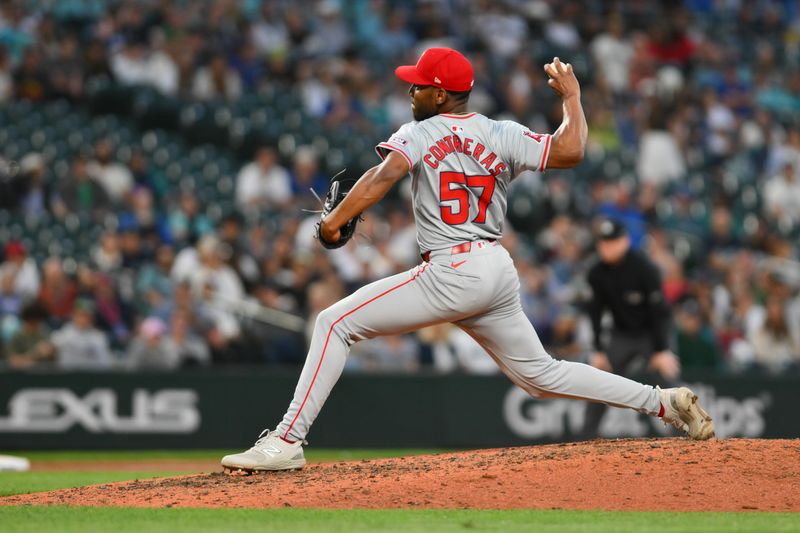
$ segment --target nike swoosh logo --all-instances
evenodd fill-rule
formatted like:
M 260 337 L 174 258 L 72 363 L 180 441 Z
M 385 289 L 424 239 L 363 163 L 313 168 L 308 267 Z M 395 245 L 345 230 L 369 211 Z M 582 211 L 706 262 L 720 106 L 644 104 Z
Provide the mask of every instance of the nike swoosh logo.
M 463 260 L 463 261 L 456 263 L 452 263 L 451 261 L 451 267 L 454 268 L 458 268 L 462 265 L 467 262 L 467 260 Z

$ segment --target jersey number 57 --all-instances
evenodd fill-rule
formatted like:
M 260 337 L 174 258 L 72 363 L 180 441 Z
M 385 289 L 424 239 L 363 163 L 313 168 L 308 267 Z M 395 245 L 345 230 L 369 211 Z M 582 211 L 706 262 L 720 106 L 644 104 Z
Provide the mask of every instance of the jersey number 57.
M 450 205 L 441 205 L 441 220 L 450 225 L 458 225 L 467 222 L 469 215 L 469 192 L 473 189 L 480 189 L 480 194 L 478 198 L 478 212 L 472 223 L 485 223 L 487 208 L 491 201 L 495 186 L 495 177 L 490 175 L 467 175 L 459 172 L 445 171 L 440 173 L 440 202 L 457 200 L 458 205 L 457 209 Z

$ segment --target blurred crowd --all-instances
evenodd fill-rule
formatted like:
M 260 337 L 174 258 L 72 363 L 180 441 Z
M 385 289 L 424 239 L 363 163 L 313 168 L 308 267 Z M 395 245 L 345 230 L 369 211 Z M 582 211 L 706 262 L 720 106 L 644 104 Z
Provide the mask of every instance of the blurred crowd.
M 148 86 L 168 97 L 200 101 L 230 101 L 277 87 L 299 94 L 303 118 L 327 133 L 367 135 L 376 143 L 411 117 L 406 87 L 391 75 L 394 65 L 413 62 L 427 47 L 445 45 L 465 51 L 477 70 L 469 106 L 496 119 L 514 119 L 540 132 L 552 132 L 560 122 L 560 104 L 547 85 L 541 65 L 556 55 L 573 64 L 581 82 L 590 131 L 587 158 L 579 170 L 520 175 L 512 189 L 506 239 L 521 274 L 523 307 L 546 345 L 556 357 L 582 360 L 591 349 L 591 336 L 583 308 L 588 294 L 584 274 L 594 259 L 592 226 L 601 215 L 624 221 L 634 241 L 661 269 L 664 293 L 673 310 L 673 344 L 684 368 L 780 372 L 800 364 L 800 11 L 795 1 L 557 1 L 375 0 L 335 1 L 186 0 L 181 2 L 72 0 L 55 2 L 12 0 L 0 4 L 0 102 L 65 100 L 78 109 L 95 82 Z M 48 160 L 39 153 L 27 153 L 13 170 L 22 180 L 4 189 L 4 204 L 14 217 L 48 216 L 61 223 L 76 215 L 113 220 L 87 256 L 34 259 L 18 239 L 3 243 L 0 283 L 1 360 L 7 368 L 166 369 L 213 364 L 301 364 L 314 315 L 359 286 L 419 263 L 407 181 L 367 215 L 358 236 L 342 251 L 324 252 L 313 239 L 319 204 L 309 189 L 323 193 L 328 187 L 317 147 L 300 146 L 288 156 L 276 146 L 260 146 L 235 177 L 235 209 L 212 221 L 194 194 L 170 188 L 141 150 L 123 158 L 108 139 L 74 155 L 65 180 L 49 180 Z M 440 326 L 410 335 L 357 343 L 348 364 L 351 371 L 413 371 L 429 366 L 442 371 L 495 372 L 490 359 L 457 327 Z

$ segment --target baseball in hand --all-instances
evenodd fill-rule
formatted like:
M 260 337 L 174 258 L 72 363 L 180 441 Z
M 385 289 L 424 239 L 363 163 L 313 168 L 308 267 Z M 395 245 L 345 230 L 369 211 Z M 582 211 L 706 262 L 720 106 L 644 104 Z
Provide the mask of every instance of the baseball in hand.
M 568 63 L 562 63 L 558 57 L 554 57 L 553 62 L 544 65 L 544 70 L 549 78 L 548 85 L 558 94 L 563 98 L 580 94 L 580 87 L 573 71 L 572 65 Z

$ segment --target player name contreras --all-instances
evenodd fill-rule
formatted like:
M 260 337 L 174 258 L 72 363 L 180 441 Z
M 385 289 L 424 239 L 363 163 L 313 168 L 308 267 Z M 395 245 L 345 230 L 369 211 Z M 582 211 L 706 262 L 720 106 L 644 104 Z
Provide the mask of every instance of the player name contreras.
M 493 152 L 489 151 L 485 156 L 486 148 L 483 144 L 479 142 L 472 146 L 474 142 L 473 138 L 466 137 L 462 140 L 458 135 L 449 135 L 438 140 L 428 148 L 426 155 L 422 159 L 427 165 L 434 169 L 438 168 L 440 162 L 449 155 L 455 153 L 460 153 L 471 156 L 489 171 L 492 176 L 496 176 L 502 172 L 506 171 L 507 167 L 505 163 L 499 160 L 497 155 Z

